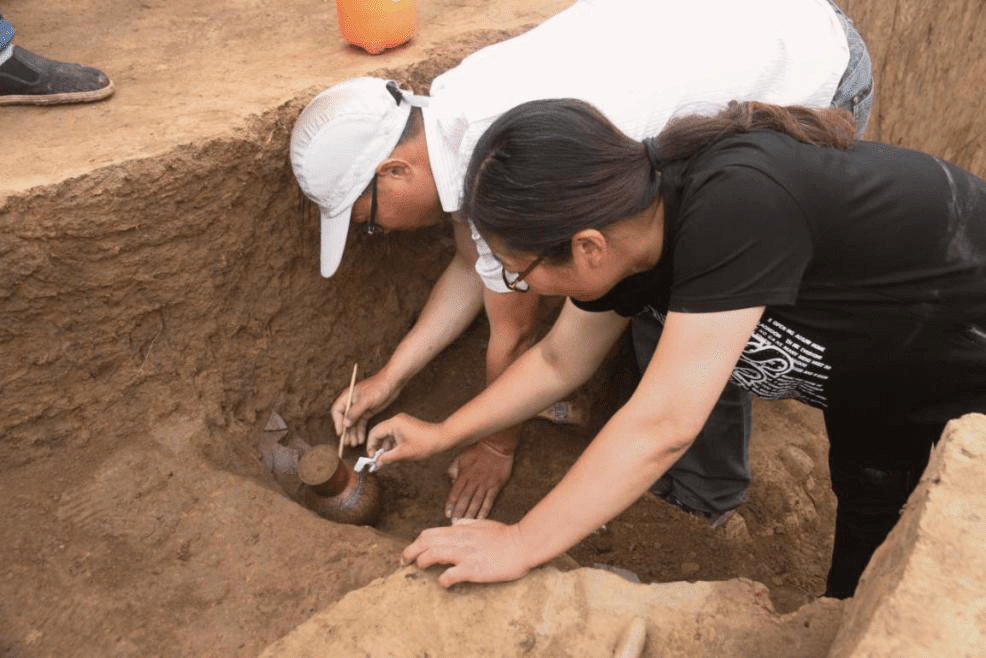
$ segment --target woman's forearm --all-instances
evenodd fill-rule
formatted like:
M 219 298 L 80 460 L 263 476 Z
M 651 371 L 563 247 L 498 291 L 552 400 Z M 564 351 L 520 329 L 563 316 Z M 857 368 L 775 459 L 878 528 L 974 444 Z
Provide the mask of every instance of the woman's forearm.
M 631 399 L 612 417 L 557 486 L 518 523 L 510 526 L 491 522 L 431 529 L 422 533 L 404 552 L 402 557 L 424 568 L 439 562 L 456 565 L 442 574 L 439 582 L 446 586 L 465 581 L 490 582 L 515 579 L 563 552 L 628 507 L 685 452 L 702 427 L 730 375 L 763 309 L 757 307 L 691 316 L 670 312 L 659 346 Z M 579 367 L 564 368 L 566 352 L 540 346 L 541 369 L 569 373 L 569 377 L 578 380 Z M 584 329 L 586 325 L 557 323 L 547 340 L 551 346 L 572 345 L 572 338 L 587 334 L 565 331 L 573 327 Z M 481 407 L 471 404 L 449 422 L 463 419 L 479 425 Z M 518 367 L 512 377 L 497 379 L 523 388 L 523 378 L 531 374 Z M 619 326 L 604 319 L 595 327 L 607 333 L 610 346 Z M 499 391 L 518 409 L 523 407 L 523 400 L 509 398 L 510 389 Z M 593 358 L 598 357 L 602 342 L 588 345 Z M 470 426 L 464 421 L 462 427 L 452 429 L 465 434 Z M 579 360 L 583 364 L 591 362 L 592 358 Z M 544 403 L 540 399 L 528 409 Z
M 604 427 L 565 476 L 518 524 L 520 532 L 531 567 L 545 563 L 570 548 L 631 505 L 685 452 L 693 439 L 671 424 L 643 422 L 624 406 Z
M 553 328 L 546 337 L 522 355 L 479 395 L 461 408 L 441 424 L 443 434 L 452 445 L 470 443 L 532 417 L 582 384 L 594 373 L 627 324 L 627 320 L 611 313 L 595 314 L 581 311 L 567 301 Z
M 458 410 L 442 423 L 443 434 L 453 438 L 456 445 L 472 443 L 486 436 L 515 425 L 535 415 L 576 388 L 582 383 L 569 372 L 558 370 L 545 361 L 540 343 L 519 357 L 507 370 L 479 395 Z
M 658 348 L 631 399 L 612 417 L 559 484 L 520 521 L 519 528 L 532 565 L 540 564 L 566 550 L 630 505 L 685 452 L 706 421 L 763 310 L 759 307 L 717 313 L 697 314 L 670 313 Z

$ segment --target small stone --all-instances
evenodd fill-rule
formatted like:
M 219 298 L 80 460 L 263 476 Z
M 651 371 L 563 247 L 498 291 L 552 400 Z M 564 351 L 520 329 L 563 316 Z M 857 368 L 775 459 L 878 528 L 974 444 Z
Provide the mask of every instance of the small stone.
M 723 533 L 729 541 L 742 544 L 752 544 L 752 539 L 746 522 L 740 513 L 734 512 L 726 521 L 722 528 Z
M 276 432 L 281 431 L 285 431 L 289 428 L 286 423 L 280 415 L 276 411 L 272 411 L 264 430 Z
M 630 582 L 637 583 L 641 582 L 638 576 L 630 570 L 615 566 L 597 562 L 592 565 L 595 568 L 606 570 L 611 572 L 621 577 Z
M 681 566 L 681 572 L 683 576 L 690 576 L 696 574 L 701 568 L 699 564 L 694 562 L 684 562 Z
M 815 464 L 810 455 L 800 448 L 792 445 L 788 445 L 783 448 L 780 454 L 781 460 L 789 472 L 798 479 L 804 479 L 813 471 Z

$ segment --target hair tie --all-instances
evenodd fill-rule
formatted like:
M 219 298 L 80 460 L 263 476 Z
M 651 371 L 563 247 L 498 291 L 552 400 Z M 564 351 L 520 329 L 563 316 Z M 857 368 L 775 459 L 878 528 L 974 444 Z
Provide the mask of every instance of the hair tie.
M 651 166 L 652 171 L 655 175 L 660 174 L 662 167 L 661 157 L 658 152 L 658 148 L 655 137 L 650 137 L 643 140 L 642 141 L 647 156 Z

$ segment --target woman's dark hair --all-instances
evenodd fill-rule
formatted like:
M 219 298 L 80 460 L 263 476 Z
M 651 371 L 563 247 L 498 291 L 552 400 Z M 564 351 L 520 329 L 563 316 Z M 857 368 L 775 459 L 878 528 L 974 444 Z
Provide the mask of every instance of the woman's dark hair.
M 778 106 L 756 102 L 732 103 L 715 117 L 687 116 L 672 120 L 658 136 L 641 142 L 628 137 L 590 104 L 572 98 L 530 101 L 505 112 L 485 132 L 475 147 L 466 175 L 461 213 L 473 222 L 484 237 L 496 236 L 507 248 L 520 252 L 546 254 L 548 261 L 563 262 L 571 258 L 570 239 L 578 230 L 603 227 L 646 209 L 660 193 L 660 171 L 667 162 L 689 158 L 704 147 L 728 135 L 758 130 L 776 130 L 808 144 L 848 150 L 855 142 L 853 117 L 844 110 Z

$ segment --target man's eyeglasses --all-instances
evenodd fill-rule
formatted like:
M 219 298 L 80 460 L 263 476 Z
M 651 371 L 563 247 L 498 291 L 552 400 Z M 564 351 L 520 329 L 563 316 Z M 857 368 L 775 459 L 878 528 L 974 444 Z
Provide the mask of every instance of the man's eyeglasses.
M 371 193 L 371 202 L 368 220 L 363 228 L 364 232 L 368 235 L 374 235 L 379 233 L 383 230 L 376 224 L 377 204 L 377 175 L 375 172 L 370 185 Z
M 518 274 L 510 273 L 504 267 L 501 271 L 503 282 L 509 290 L 516 292 L 528 292 L 529 286 L 525 279 L 547 256 L 547 251 L 538 256 L 528 267 Z

